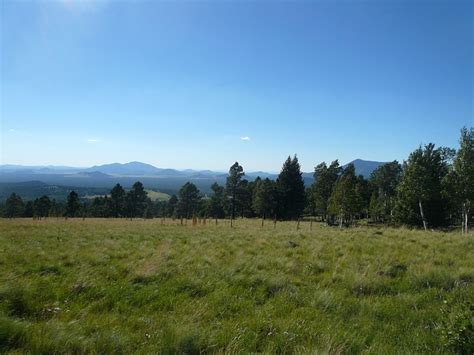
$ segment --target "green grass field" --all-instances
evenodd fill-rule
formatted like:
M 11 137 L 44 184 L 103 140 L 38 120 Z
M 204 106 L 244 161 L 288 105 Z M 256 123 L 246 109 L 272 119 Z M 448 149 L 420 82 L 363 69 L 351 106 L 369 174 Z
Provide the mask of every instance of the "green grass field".
M 268 224 L 261 228 L 259 220 L 238 220 L 232 230 L 225 221 L 194 226 L 189 222 L 184 227 L 168 219 L 163 226 L 161 220 L 80 220 L 49 219 L 40 221 L 26 220 L 0 220 L 0 353 L 110 352 L 213 353 L 266 352 L 271 353 L 472 353 L 474 349 L 474 235 L 463 236 L 458 232 L 429 232 L 365 227 L 342 230 L 314 224 L 311 231 L 308 222 L 302 223 L 298 232 L 294 222 Z

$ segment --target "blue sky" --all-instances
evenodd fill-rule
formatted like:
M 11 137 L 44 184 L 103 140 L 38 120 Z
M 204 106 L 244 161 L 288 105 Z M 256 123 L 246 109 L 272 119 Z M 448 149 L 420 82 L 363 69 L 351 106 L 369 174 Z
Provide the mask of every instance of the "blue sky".
M 311 171 L 317 163 L 338 158 L 344 163 L 356 158 L 384 161 L 403 159 L 421 143 L 433 142 L 445 146 L 456 146 L 461 126 L 474 126 L 474 6 L 472 1 L 225 1 L 162 2 L 158 1 L 7 1 L 1 1 L 1 106 L 0 111 L 1 163 L 70 165 L 79 166 L 136 160 L 162 167 L 226 170 L 236 159 L 248 170 L 278 171 L 287 155 L 297 153 L 304 171 Z

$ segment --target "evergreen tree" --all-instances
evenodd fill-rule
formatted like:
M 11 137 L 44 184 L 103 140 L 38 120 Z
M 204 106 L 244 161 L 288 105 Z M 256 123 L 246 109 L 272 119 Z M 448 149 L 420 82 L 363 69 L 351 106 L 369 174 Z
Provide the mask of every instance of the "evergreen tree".
M 200 193 L 198 189 L 193 183 L 188 182 L 183 185 L 178 194 L 178 217 L 190 218 L 198 212 L 199 206 L 201 199 Z
M 23 201 L 20 196 L 14 193 L 13 193 L 7 198 L 5 208 L 5 217 L 10 218 L 20 217 L 23 215 L 24 211 L 24 205 Z
M 253 203 L 253 207 L 256 214 L 264 219 L 269 216 L 273 216 L 276 212 L 277 204 L 277 191 L 275 182 L 271 181 L 270 179 L 266 178 L 266 179 L 258 181 L 254 190 Z
M 92 216 L 93 217 L 106 218 L 112 216 L 111 199 L 106 195 L 102 197 L 95 197 L 93 200 L 91 205 L 87 208 L 86 215 Z
M 169 217 L 175 217 L 177 213 L 177 211 L 178 199 L 176 195 L 172 195 L 170 199 L 168 200 L 166 208 L 166 216 Z
M 34 208 L 33 201 L 27 201 L 25 205 L 24 211 L 23 213 L 23 217 L 30 217 L 30 218 L 34 216 Z
M 151 199 L 149 198 L 147 198 L 145 206 L 144 214 L 144 218 L 148 219 L 152 219 L 155 215 L 155 207 Z
M 224 188 L 215 182 L 211 187 L 212 192 L 208 206 L 208 215 L 214 218 L 224 218 L 225 216 L 224 204 L 225 198 L 225 192 Z
M 328 168 L 325 162 L 324 162 L 316 166 L 314 176 L 315 181 L 311 188 L 312 202 L 314 205 L 315 213 L 323 218 L 323 220 L 327 220 L 329 200 L 336 182 L 342 170 L 339 164 L 338 160 L 334 160 Z
M 110 193 L 111 216 L 116 217 L 121 217 L 125 215 L 125 201 L 126 195 L 125 191 L 121 185 L 120 184 L 116 184 L 112 189 Z
M 231 205 L 230 206 L 230 211 L 231 219 L 235 219 L 235 215 L 237 198 L 237 193 L 238 187 L 242 179 L 245 174 L 242 165 L 241 167 L 237 161 L 230 168 L 226 183 L 226 193 L 228 197 L 229 195 Z
M 306 196 L 304 183 L 298 160 L 295 154 L 293 159 L 289 156 L 285 162 L 277 179 L 277 186 L 279 194 L 279 214 L 281 218 L 288 219 L 295 219 L 300 217 L 304 209 Z
M 236 205 L 241 217 L 253 217 L 252 201 L 252 197 L 253 193 L 254 183 L 244 179 L 239 182 L 237 189 L 236 198 Z
M 404 163 L 403 174 L 397 189 L 397 202 L 395 212 L 395 216 L 398 222 L 410 225 L 423 225 L 425 230 L 429 227 L 436 227 L 445 224 L 446 220 L 447 202 L 443 197 L 443 187 L 442 183 L 448 172 L 448 166 L 446 160 L 445 150 L 441 148 L 435 149 L 435 145 L 430 143 L 423 148 L 420 147 L 409 155 L 408 161 Z
M 126 204 L 129 218 L 138 217 L 144 217 L 145 208 L 146 208 L 147 197 L 147 193 L 144 188 L 143 184 L 137 180 L 133 185 L 131 190 L 127 193 L 126 198 Z
M 78 216 L 81 209 L 81 203 L 80 203 L 78 194 L 74 191 L 71 191 L 68 196 L 67 198 L 66 211 L 65 213 L 67 217 L 74 217 Z
M 51 206 L 51 202 L 48 196 L 44 195 L 39 198 L 37 198 L 34 202 L 34 215 L 37 217 L 45 217 L 49 216 L 49 214 Z
M 49 211 L 49 216 L 53 216 L 57 217 L 64 216 L 65 210 L 65 208 L 64 203 L 58 201 L 54 199 L 52 199 Z

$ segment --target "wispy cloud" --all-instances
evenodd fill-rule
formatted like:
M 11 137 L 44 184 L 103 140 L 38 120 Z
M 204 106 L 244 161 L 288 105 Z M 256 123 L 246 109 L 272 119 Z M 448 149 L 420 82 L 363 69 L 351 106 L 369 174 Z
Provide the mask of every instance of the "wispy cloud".
M 12 134 L 13 135 L 16 137 L 31 137 L 32 135 L 32 134 L 26 131 L 16 129 L 12 128 L 10 128 L 9 130 L 8 128 L 8 133 Z
M 251 140 L 249 136 L 242 136 L 239 138 L 243 141 L 250 141 Z
M 81 14 L 98 11 L 102 9 L 108 5 L 109 0 L 93 0 L 89 1 L 75 0 L 60 0 L 59 3 L 66 9 L 70 12 L 74 14 Z
M 90 143 L 95 143 L 100 142 L 100 139 L 92 138 L 87 139 L 87 142 Z

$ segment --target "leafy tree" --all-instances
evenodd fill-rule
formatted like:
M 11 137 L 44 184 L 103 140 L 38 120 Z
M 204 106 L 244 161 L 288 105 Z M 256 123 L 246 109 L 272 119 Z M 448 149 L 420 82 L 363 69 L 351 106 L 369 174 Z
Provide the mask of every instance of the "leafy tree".
M 128 214 L 130 218 L 135 217 L 143 217 L 145 211 L 147 200 L 147 193 L 144 188 L 143 184 L 137 180 L 133 185 L 131 190 L 127 193 L 126 198 L 126 207 Z
M 454 161 L 454 168 L 456 192 L 456 196 L 461 204 L 462 218 L 462 230 L 467 233 L 469 220 L 474 199 L 474 128 L 467 129 L 465 126 L 461 131 L 460 146 Z
M 293 159 L 289 156 L 284 163 L 281 171 L 277 179 L 277 186 L 279 194 L 279 214 L 281 218 L 288 219 L 295 219 L 300 217 L 305 207 L 305 200 L 306 196 L 304 183 L 298 160 L 295 154 Z
M 337 216 L 339 221 L 339 225 L 342 229 L 344 222 L 349 223 L 353 221 L 354 216 L 361 212 L 361 196 L 358 194 L 356 189 L 357 185 L 357 178 L 355 175 L 355 169 L 353 164 L 349 164 L 344 170 L 342 174 L 337 181 L 334 188 L 329 201 L 328 212 Z
M 230 198 L 231 205 L 230 210 L 231 219 L 235 219 L 235 214 L 237 198 L 237 194 L 238 188 L 243 176 L 245 175 L 243 168 L 237 161 L 230 168 L 226 183 L 226 193 Z
M 223 186 L 221 186 L 217 183 L 213 183 L 211 187 L 212 192 L 208 206 L 208 215 L 214 218 L 225 218 L 224 200 L 225 202 L 225 190 Z
M 37 198 L 34 202 L 34 215 L 38 217 L 45 217 L 49 216 L 49 214 L 51 207 L 51 202 L 48 196 L 44 195 L 39 198 Z
M 382 165 L 372 172 L 370 179 L 370 184 L 373 191 L 371 199 L 371 207 L 370 209 L 372 217 L 377 220 L 386 221 L 391 219 L 393 215 L 393 211 L 395 204 L 396 194 L 396 190 L 399 183 L 402 171 L 402 166 L 396 161 L 395 161 Z
M 446 201 L 443 197 L 443 181 L 447 175 L 448 171 L 448 167 L 446 159 L 445 150 L 441 148 L 435 149 L 435 144 L 429 143 L 424 148 L 420 147 L 411 153 L 408 159 L 404 164 L 403 174 L 397 189 L 397 202 L 395 212 L 397 220 L 402 223 L 410 225 L 423 225 L 425 231 L 429 226 L 436 227 L 445 224 L 446 220 Z
M 67 198 L 66 211 L 66 216 L 69 217 L 76 217 L 80 211 L 81 209 L 81 205 L 78 194 L 74 191 L 71 191 L 68 196 Z
M 116 184 L 112 189 L 110 193 L 111 215 L 114 217 L 121 217 L 125 215 L 125 203 L 126 195 L 125 191 L 121 185 L 120 184 Z
M 187 182 L 181 188 L 178 194 L 178 213 L 179 217 L 189 218 L 194 215 L 198 211 L 200 202 L 201 201 L 201 197 L 200 193 L 198 189 L 193 183 Z
M 20 196 L 14 193 L 13 193 L 7 198 L 6 202 L 5 211 L 5 217 L 10 218 L 20 217 L 23 215 L 24 211 L 24 205 L 23 201 Z
M 316 166 L 314 176 L 315 181 L 311 188 L 312 204 L 314 205 L 314 209 L 317 215 L 321 216 L 323 220 L 327 220 L 329 200 L 336 182 L 342 170 L 339 164 L 338 160 L 334 160 L 328 168 L 325 162 L 324 162 Z
M 357 196 L 357 200 L 359 204 L 357 207 L 359 217 L 367 217 L 368 213 L 371 195 L 371 191 L 370 188 L 369 183 L 362 175 L 358 175 L 356 179 L 356 183 L 355 190 Z
M 370 218 L 375 222 L 384 222 L 385 210 L 384 206 L 384 202 L 381 195 L 380 195 L 378 190 L 377 190 L 372 191 L 372 192 L 369 204 L 369 210 Z
M 253 201 L 253 207 L 257 215 L 261 216 L 264 220 L 268 216 L 272 216 L 276 213 L 277 203 L 277 190 L 275 182 L 271 181 L 271 180 L 267 178 L 257 182 L 254 192 Z

